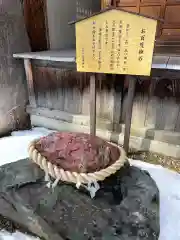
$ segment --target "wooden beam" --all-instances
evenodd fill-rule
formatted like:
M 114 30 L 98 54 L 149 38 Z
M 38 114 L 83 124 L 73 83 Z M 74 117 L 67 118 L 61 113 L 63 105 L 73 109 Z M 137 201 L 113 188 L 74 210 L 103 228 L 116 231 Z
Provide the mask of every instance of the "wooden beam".
M 111 2 L 113 3 L 111 4 L 113 7 L 117 7 L 117 0 L 112 0 Z
M 32 69 L 31 60 L 29 59 L 24 59 L 24 64 L 26 76 L 27 81 L 28 93 L 30 106 L 35 107 L 36 107 L 35 91 L 34 90 L 33 74 Z
M 120 108 L 121 106 L 120 110 L 120 114 L 119 123 L 122 123 L 123 121 L 123 107 L 125 92 L 125 76 L 122 81 L 121 79 L 121 97 Z
M 90 134 L 94 136 L 96 135 L 96 77 L 95 75 L 91 75 L 90 80 Z
M 126 152 L 127 153 L 128 153 L 129 147 L 130 134 L 131 126 L 132 113 L 133 105 L 134 96 L 136 83 L 136 78 L 131 76 L 127 76 L 129 81 L 128 94 L 127 105 L 126 109 L 125 124 L 124 142 L 124 148 Z

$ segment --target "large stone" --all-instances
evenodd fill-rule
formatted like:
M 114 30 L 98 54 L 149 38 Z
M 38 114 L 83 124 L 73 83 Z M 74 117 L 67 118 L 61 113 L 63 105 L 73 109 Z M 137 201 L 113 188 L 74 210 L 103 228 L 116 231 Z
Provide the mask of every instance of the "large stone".
M 25 110 L 27 103 L 27 92 L 25 80 L 25 75 L 23 63 L 22 61 L 16 60 L 12 57 L 14 53 L 25 52 L 30 51 L 29 42 L 25 26 L 23 11 L 21 4 L 19 0 L 1 0 L 0 3 L 0 86 L 1 84 L 0 93 L 0 135 L 4 135 L 13 130 L 16 129 L 26 128 L 29 123 L 27 114 Z
M 5 212 L 3 203 L 0 198 L 0 213 L 23 225 L 29 230 L 37 235 L 46 239 L 56 240 L 57 239 L 84 240 L 88 239 L 105 240 L 117 239 L 126 240 L 153 240 L 158 239 L 160 230 L 159 223 L 159 193 L 155 183 L 148 173 L 137 168 L 127 165 L 123 168 L 115 175 L 111 177 L 101 184 L 101 188 L 97 194 L 95 199 L 91 199 L 85 190 L 78 190 L 73 186 L 60 183 L 54 190 L 46 188 L 43 172 L 35 165 L 27 159 L 6 165 L 0 168 L 0 186 L 1 196 L 6 203 L 6 210 Z M 11 216 L 13 211 L 13 219 Z
M 96 136 L 92 136 L 89 134 L 84 133 L 64 132 L 56 132 L 44 137 L 43 137 L 35 143 L 35 147 L 41 155 L 45 157 L 49 161 L 60 168 L 62 168 L 66 171 L 76 172 L 80 173 L 95 172 L 100 170 L 106 168 L 115 162 L 119 158 L 120 154 L 119 148 Z

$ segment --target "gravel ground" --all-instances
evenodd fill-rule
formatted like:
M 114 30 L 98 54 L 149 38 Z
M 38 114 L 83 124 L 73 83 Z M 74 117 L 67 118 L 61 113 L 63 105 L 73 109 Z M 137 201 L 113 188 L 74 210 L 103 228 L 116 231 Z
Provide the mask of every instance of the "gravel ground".
M 11 233 L 12 233 L 19 229 L 19 227 L 15 224 L 6 218 L 0 215 L 0 230 L 5 230 Z
M 147 152 L 130 152 L 128 155 L 128 157 L 136 160 L 139 160 L 153 164 L 160 165 L 171 170 L 173 170 L 179 173 L 180 173 L 180 159 L 176 159 L 174 158 L 161 155 L 155 154 L 157 153 Z
M 35 237 L 35 235 L 34 235 L 28 231 L 23 227 L 16 223 L 15 223 L 1 215 L 0 216 L 0 231 L 3 230 L 5 230 L 10 233 L 16 233 L 14 232 L 18 231 L 22 233 L 27 234 L 29 236 Z

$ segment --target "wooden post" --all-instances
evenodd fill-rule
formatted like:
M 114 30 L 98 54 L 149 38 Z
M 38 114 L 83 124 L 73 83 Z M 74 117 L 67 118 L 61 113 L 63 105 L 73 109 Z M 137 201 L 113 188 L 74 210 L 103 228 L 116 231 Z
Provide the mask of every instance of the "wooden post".
M 24 59 L 24 64 L 26 76 L 27 82 L 28 91 L 29 99 L 30 106 L 34 107 L 35 108 L 36 108 L 36 104 L 35 93 L 34 89 L 33 76 L 32 69 L 31 60 L 29 59 Z
M 131 126 L 132 113 L 133 105 L 134 96 L 136 83 L 136 79 L 137 78 L 128 76 L 129 83 L 128 92 L 127 106 L 126 111 L 125 121 L 125 125 L 124 142 L 124 148 L 126 152 L 127 153 L 128 153 L 129 147 L 130 134 Z
M 96 135 L 96 77 L 95 75 L 91 75 L 90 80 L 90 134 L 94 136 Z
M 121 123 L 122 125 L 123 119 L 123 105 L 124 101 L 125 89 L 125 85 L 124 87 L 125 83 L 125 79 L 124 79 L 122 80 L 121 81 L 121 104 L 120 102 L 121 106 L 120 112 L 119 123 Z
M 115 7 L 117 7 L 117 0 L 112 0 L 111 3 L 112 1 L 112 6 Z

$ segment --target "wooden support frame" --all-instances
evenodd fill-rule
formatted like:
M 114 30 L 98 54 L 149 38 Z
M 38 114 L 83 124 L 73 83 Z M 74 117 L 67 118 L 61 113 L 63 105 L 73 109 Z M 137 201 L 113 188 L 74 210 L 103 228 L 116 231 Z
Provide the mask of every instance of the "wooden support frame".
M 120 81 L 122 82 L 121 89 L 121 98 L 120 105 L 121 109 L 120 107 L 120 113 L 119 122 L 120 124 L 123 123 L 123 105 L 125 93 L 125 76 L 123 80 Z
M 96 134 L 96 75 L 94 74 L 90 76 L 90 134 L 93 136 L 97 135 Z
M 125 120 L 125 125 L 124 142 L 124 148 L 126 152 L 127 153 L 128 153 L 129 147 L 130 134 L 131 126 L 132 115 L 133 103 L 135 91 L 136 81 L 137 81 L 136 77 L 128 76 L 127 75 L 128 82 L 129 80 L 128 95 L 127 104 Z
M 33 73 L 32 68 L 31 60 L 29 59 L 24 59 L 24 64 L 26 76 L 27 82 L 27 86 L 28 90 L 29 100 L 30 106 L 35 107 L 37 106 L 36 101 L 34 87 Z

